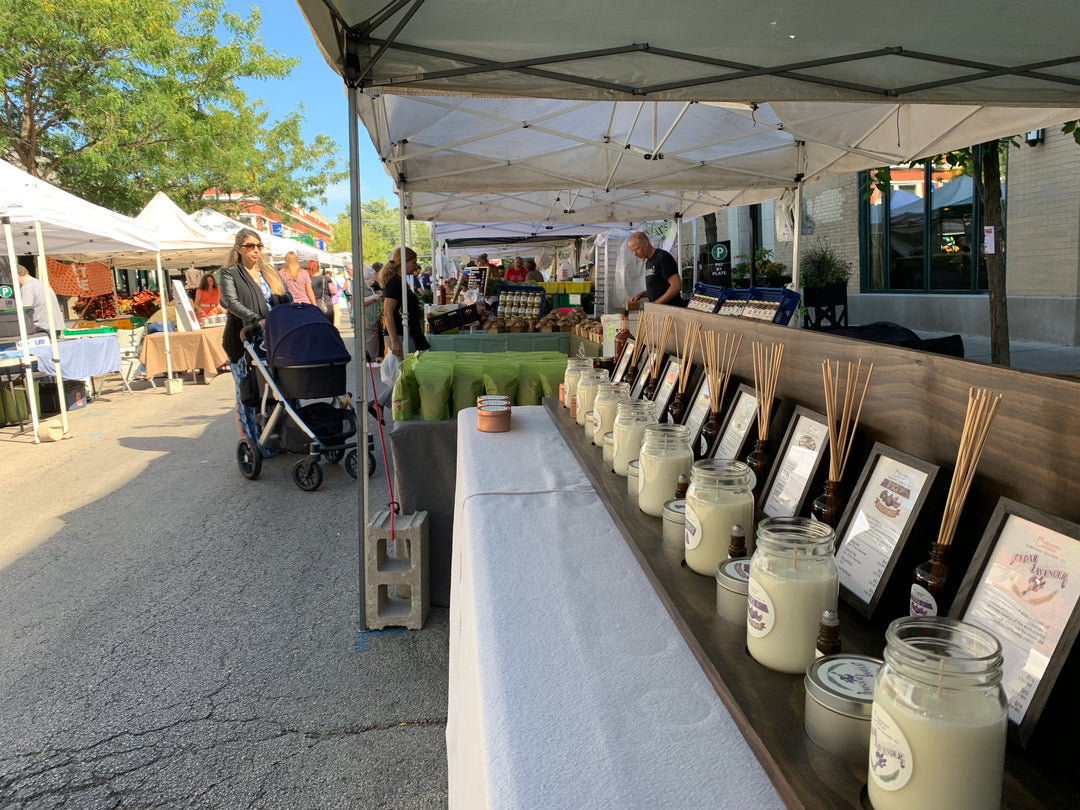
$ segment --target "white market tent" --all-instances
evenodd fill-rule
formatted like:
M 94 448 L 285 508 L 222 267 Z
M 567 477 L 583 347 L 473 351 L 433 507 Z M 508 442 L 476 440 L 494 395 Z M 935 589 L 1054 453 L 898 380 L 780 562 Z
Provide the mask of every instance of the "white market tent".
M 162 268 L 180 268 L 190 266 L 221 266 L 225 261 L 234 240 L 210 234 L 189 215 L 182 210 L 163 192 L 158 192 L 135 219 L 158 234 Z M 153 255 L 146 252 L 126 252 L 112 256 L 113 266 L 123 268 L 139 268 L 151 266 L 155 261 Z
M 295 252 L 301 261 L 314 259 L 322 265 L 333 266 L 343 266 L 343 260 L 328 252 L 319 249 L 300 241 L 278 236 L 264 232 L 260 232 L 264 242 L 269 245 L 271 255 L 278 261 L 283 261 L 287 252 Z M 233 241 L 232 237 L 242 228 L 252 227 L 208 207 L 204 207 L 190 215 L 192 219 L 209 234 L 219 237 L 227 235 L 230 246 Z
M 45 288 L 49 287 L 45 257 L 71 261 L 84 261 L 102 258 L 114 253 L 133 250 L 157 252 L 158 244 L 156 234 L 144 225 L 131 218 L 93 204 L 30 175 L 4 161 L 0 161 L 0 220 L 3 224 L 8 261 L 11 271 L 16 308 L 21 311 L 22 305 L 20 286 L 15 279 L 17 255 L 36 254 L 38 276 Z M 35 442 L 38 441 L 38 419 L 34 399 L 29 347 L 24 322 L 19 318 L 20 337 L 24 348 L 23 363 L 28 401 Z M 49 329 L 58 391 L 63 391 L 63 376 L 55 335 L 64 325 L 52 323 L 53 313 L 49 307 Z M 58 396 L 64 436 L 69 433 L 65 397 Z

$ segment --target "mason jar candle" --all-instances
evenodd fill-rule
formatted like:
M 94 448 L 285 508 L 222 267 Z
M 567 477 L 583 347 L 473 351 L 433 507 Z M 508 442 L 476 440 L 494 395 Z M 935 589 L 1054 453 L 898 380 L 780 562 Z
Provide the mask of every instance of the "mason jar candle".
M 826 609 L 837 610 L 839 577 L 834 555 L 834 531 L 826 524 L 799 517 L 765 518 L 757 525 L 756 538 L 757 546 L 751 561 L 747 608 L 747 649 L 758 662 L 772 670 L 801 675 L 813 659 L 821 614 Z
M 686 425 L 654 424 L 645 427 L 639 458 L 640 468 L 638 495 L 638 507 L 642 512 L 660 518 L 665 503 L 675 497 L 679 475 L 689 475 L 693 461 L 693 454 L 689 444 L 689 429 Z
M 748 535 L 753 532 L 754 502 L 752 492 L 755 482 L 754 474 L 744 462 L 717 459 L 707 459 L 694 462 L 691 468 L 689 487 L 686 494 L 686 511 L 684 557 L 687 566 L 697 573 L 707 576 L 714 576 L 720 562 L 727 558 L 733 525 L 741 525 Z
M 584 428 L 586 424 L 585 414 L 592 412 L 599 382 L 609 380 L 608 371 L 600 369 L 586 369 L 580 375 L 577 388 L 577 397 L 578 401 L 576 422 L 580 427 Z
M 613 451 L 614 435 L 612 431 L 605 433 L 602 440 L 603 458 L 606 464 L 612 465 L 614 455 Z
M 619 383 L 600 381 L 593 407 L 594 419 L 593 442 L 597 447 L 601 445 L 604 434 L 613 431 L 614 423 L 617 413 L 617 406 L 620 401 L 629 401 L 630 386 L 626 383 Z
M 615 473 L 623 476 L 627 476 L 627 467 L 630 462 L 638 459 L 645 428 L 649 425 L 657 423 L 652 402 L 644 400 L 631 400 L 618 403 L 613 430 L 613 459 L 612 468 Z
M 567 361 L 567 365 L 564 374 L 565 398 L 564 403 L 564 407 L 569 408 L 571 398 L 576 396 L 580 375 L 583 370 L 592 368 L 592 359 L 571 357 Z
M 923 810 L 930 807 L 969 810 L 1000 807 L 1009 709 L 1002 685 L 1002 650 L 996 637 L 974 625 L 948 618 L 915 616 L 895 619 L 886 630 L 885 664 L 876 677 L 871 717 L 868 794 L 875 810 Z

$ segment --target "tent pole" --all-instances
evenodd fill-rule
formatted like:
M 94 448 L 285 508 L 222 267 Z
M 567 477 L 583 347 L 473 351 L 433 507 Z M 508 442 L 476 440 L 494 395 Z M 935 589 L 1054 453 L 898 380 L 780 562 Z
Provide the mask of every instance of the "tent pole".
M 13 291 L 17 315 L 16 319 L 23 347 L 22 358 L 22 365 L 25 381 L 28 409 L 33 429 L 33 443 L 39 443 L 38 428 L 37 404 L 33 389 L 33 370 L 27 332 L 22 314 L 22 304 L 21 287 L 17 275 L 18 265 L 11 228 L 10 217 L 3 215 L 0 219 L 3 223 L 7 247 Z
M 47 297 L 52 288 L 49 283 L 43 236 L 39 222 L 35 222 L 35 230 L 38 250 L 37 259 L 38 278 L 45 287 L 49 336 L 52 353 L 61 419 L 63 438 L 69 438 L 69 427 L 66 403 L 66 394 L 63 383 L 63 378 L 56 336 L 57 326 L 54 322 L 54 311 Z M 61 330 L 64 324 L 59 324 Z
M 410 354 L 408 296 L 406 249 L 406 219 L 404 210 L 405 206 L 405 195 L 403 184 L 399 182 L 398 190 L 399 202 L 400 250 L 400 267 L 402 287 L 402 300 L 400 306 L 402 317 L 402 333 L 401 338 L 403 350 L 403 356 Z
M 369 481 L 365 456 L 369 424 L 367 404 L 375 395 L 368 388 L 368 365 L 366 361 L 366 335 L 367 327 L 363 291 L 362 208 L 359 166 L 358 101 L 358 88 L 347 85 L 348 115 L 351 224 L 351 250 L 353 266 L 353 301 L 359 305 L 354 305 L 354 368 L 359 378 L 360 402 L 356 404 L 361 418 L 360 440 L 357 447 L 359 536 L 359 626 L 362 631 L 367 630 L 366 613 L 366 593 L 365 546 L 367 527 L 369 523 Z
M 801 213 L 801 199 L 803 182 L 799 181 L 796 185 L 794 191 L 794 211 L 793 244 L 792 277 L 791 287 L 797 291 L 801 286 L 800 272 Z
M 155 253 L 156 263 L 156 268 L 161 306 L 165 353 L 167 364 L 167 380 L 172 380 L 173 376 L 173 371 L 171 363 L 171 356 L 167 312 L 167 303 L 168 299 L 163 268 L 161 263 L 160 252 Z M 168 382 L 165 387 L 165 391 L 169 392 Z

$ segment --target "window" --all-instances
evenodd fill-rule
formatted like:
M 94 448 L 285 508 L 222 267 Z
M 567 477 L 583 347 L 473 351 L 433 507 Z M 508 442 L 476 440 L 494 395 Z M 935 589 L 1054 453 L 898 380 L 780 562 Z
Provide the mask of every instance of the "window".
M 860 225 L 862 288 L 864 292 L 981 292 L 987 289 L 985 263 L 974 249 L 982 229 L 982 208 L 971 173 L 982 156 L 976 146 L 967 168 L 930 164 L 907 167 L 891 167 L 880 172 L 861 174 L 860 186 L 871 191 L 861 202 Z

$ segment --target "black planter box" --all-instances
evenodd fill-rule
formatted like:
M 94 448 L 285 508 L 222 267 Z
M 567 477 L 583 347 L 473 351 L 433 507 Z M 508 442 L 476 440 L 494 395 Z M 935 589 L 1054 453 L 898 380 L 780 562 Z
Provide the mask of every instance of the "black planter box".
M 80 380 L 64 380 L 66 410 L 72 410 L 85 407 L 89 400 L 85 384 Z M 40 412 L 42 416 L 60 413 L 60 403 L 57 393 L 57 386 L 55 382 L 40 384 Z

